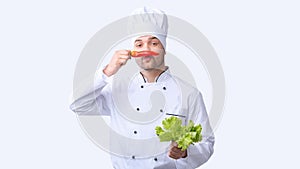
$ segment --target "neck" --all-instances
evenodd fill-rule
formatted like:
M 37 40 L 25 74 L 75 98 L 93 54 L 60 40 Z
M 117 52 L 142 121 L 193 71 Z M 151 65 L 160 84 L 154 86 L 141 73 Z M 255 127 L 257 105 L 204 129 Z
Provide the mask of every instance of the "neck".
M 153 69 L 141 70 L 141 72 L 145 78 L 146 78 L 149 83 L 154 82 L 155 82 L 156 77 L 160 75 L 162 72 L 166 70 L 166 66 L 165 66 L 161 69 Z

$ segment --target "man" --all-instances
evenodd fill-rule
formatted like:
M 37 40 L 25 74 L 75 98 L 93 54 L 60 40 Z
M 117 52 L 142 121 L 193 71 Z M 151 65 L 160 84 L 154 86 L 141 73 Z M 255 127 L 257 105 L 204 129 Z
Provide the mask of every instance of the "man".
M 147 139 L 157 137 L 155 133 L 155 126 L 159 125 L 163 119 L 171 116 L 175 116 L 181 118 L 185 126 L 190 119 L 197 124 L 201 124 L 203 138 L 201 142 L 189 146 L 187 150 L 183 151 L 178 147 L 176 142 L 171 142 L 166 151 L 160 154 L 154 154 L 146 157 L 141 155 L 144 152 L 132 151 L 135 148 L 140 150 L 144 148 L 136 145 L 126 145 L 121 141 L 117 140 L 113 140 L 123 152 L 130 155 L 124 156 L 120 156 L 112 155 L 113 167 L 117 169 L 134 169 L 139 168 L 148 169 L 184 169 L 194 169 L 205 163 L 209 159 L 213 152 L 214 136 L 210 126 L 204 103 L 200 92 L 192 86 L 172 75 L 169 68 L 165 65 L 166 43 L 167 32 L 168 28 L 167 17 L 162 11 L 148 8 L 137 9 L 131 20 L 131 25 L 135 32 L 141 31 L 143 34 L 133 38 L 133 51 L 151 51 L 157 53 L 157 55 L 147 55 L 143 57 L 134 58 L 140 70 L 132 79 L 129 85 L 127 93 L 121 93 L 122 95 L 127 94 L 130 101 L 130 105 L 135 108 L 136 113 L 154 113 L 148 112 L 151 108 L 151 103 L 149 103 L 149 99 L 153 91 L 160 91 L 166 99 L 164 107 L 157 108 L 161 114 L 159 117 L 146 124 L 142 124 L 126 119 L 122 114 L 114 102 L 112 83 L 107 80 L 117 74 L 122 67 L 126 68 L 126 64 L 133 58 L 130 50 L 119 50 L 115 52 L 107 66 L 104 69 L 97 71 L 96 84 L 94 91 L 87 93 L 75 101 L 71 105 L 71 109 L 78 114 L 89 114 L 90 107 L 97 107 L 96 111 L 100 115 L 109 115 L 111 119 L 111 125 L 112 129 L 121 135 L 134 139 Z

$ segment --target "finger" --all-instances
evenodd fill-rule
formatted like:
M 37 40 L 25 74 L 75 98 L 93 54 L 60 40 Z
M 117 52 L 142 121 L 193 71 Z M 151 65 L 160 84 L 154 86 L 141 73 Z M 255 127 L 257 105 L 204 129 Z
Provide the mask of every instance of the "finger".
M 174 147 L 178 147 L 178 146 L 177 142 L 173 141 L 172 141 L 171 145 Z
M 178 148 L 178 146 L 177 142 L 173 141 L 172 142 L 170 146 L 172 149 L 177 149 L 181 150 L 182 149 Z
M 119 59 L 118 62 L 120 65 L 125 65 L 127 63 L 127 59 Z
M 181 158 L 177 155 L 175 155 L 171 153 L 170 152 L 168 156 L 174 159 L 178 159 Z
M 126 59 L 127 60 L 132 58 L 128 55 L 119 55 L 119 58 L 122 59 Z
M 181 158 L 181 156 L 176 154 L 169 154 L 169 157 L 171 157 L 175 159 L 177 159 Z
M 122 66 L 125 64 L 125 61 L 118 61 L 118 63 L 121 67 Z
M 171 152 L 178 154 L 183 154 L 183 151 L 179 150 L 171 150 Z
M 182 149 L 174 146 L 172 148 L 171 146 L 171 151 L 173 151 L 179 153 L 184 152 L 181 150 Z
M 170 151 L 170 153 L 174 155 L 179 156 L 183 155 L 184 152 L 180 151 Z
M 169 150 L 169 153 L 176 155 L 180 155 L 183 154 L 183 151 L 173 148 Z

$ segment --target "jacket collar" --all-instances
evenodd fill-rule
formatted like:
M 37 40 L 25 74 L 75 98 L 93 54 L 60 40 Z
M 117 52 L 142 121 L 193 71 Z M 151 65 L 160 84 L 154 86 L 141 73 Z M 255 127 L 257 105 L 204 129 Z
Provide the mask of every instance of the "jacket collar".
M 168 66 L 166 66 L 166 69 L 162 72 L 155 78 L 155 82 L 162 82 L 166 80 L 170 77 L 170 71 Z M 140 80 L 144 83 L 148 83 L 148 81 L 146 77 L 144 77 L 144 75 L 140 72 L 138 76 L 139 80 Z

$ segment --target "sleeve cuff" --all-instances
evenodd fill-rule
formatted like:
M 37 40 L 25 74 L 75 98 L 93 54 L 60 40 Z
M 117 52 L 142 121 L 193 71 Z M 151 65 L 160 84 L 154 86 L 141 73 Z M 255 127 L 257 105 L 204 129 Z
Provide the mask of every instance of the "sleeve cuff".
M 194 145 L 190 145 L 187 150 L 187 157 L 183 158 L 181 158 L 175 161 L 176 169 L 194 169 L 195 167 L 194 168 L 195 164 L 194 166 L 195 161 L 192 161 L 196 159 L 191 156 L 199 155 L 197 147 Z
M 101 67 L 103 68 L 98 69 L 95 74 L 94 82 L 94 86 L 96 87 L 99 86 L 103 86 L 103 84 L 107 84 L 112 82 L 113 78 L 113 76 L 108 77 L 103 71 L 105 67 Z
M 188 161 L 189 155 L 190 154 L 189 151 L 190 147 L 188 147 L 187 152 L 187 156 L 185 158 L 181 158 L 177 160 L 175 160 L 176 169 L 189 169 L 188 165 Z

